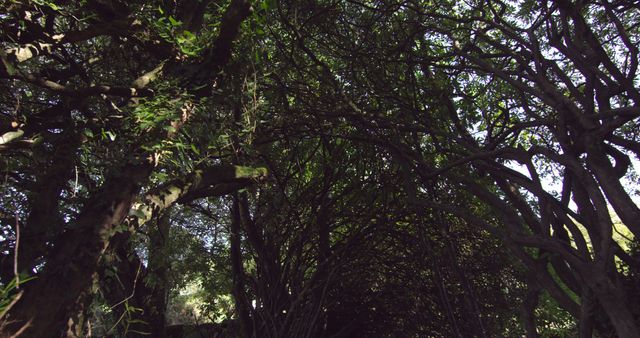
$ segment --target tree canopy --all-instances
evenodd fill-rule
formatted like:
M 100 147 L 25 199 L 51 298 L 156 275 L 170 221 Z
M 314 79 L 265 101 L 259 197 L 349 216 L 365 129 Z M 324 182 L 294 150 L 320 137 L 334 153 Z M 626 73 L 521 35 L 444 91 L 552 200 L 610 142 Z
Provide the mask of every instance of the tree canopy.
M 637 164 L 640 159 L 640 99 L 639 72 L 640 6 L 634 2 L 610 0 L 325 1 L 169 0 L 5 0 L 0 2 L 0 168 L 2 175 L 0 217 L 0 336 L 12 337 L 474 337 L 640 337 L 640 269 Z

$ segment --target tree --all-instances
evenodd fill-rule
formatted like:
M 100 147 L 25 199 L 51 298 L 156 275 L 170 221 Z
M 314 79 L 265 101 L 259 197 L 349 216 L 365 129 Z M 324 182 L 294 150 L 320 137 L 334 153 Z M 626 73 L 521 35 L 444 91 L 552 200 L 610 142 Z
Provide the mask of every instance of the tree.
M 360 137 L 385 147 L 412 178 L 408 184 L 418 204 L 457 215 L 486 229 L 503 239 L 557 302 L 580 320 L 582 334 L 589 336 L 595 322 L 593 306 L 601 306 L 619 336 L 636 336 L 636 321 L 632 310 L 622 305 L 627 293 L 621 281 L 627 278 L 615 263 L 616 258 L 633 267 L 638 263 L 612 239 L 613 225 L 608 206 L 626 215 L 631 229 L 637 207 L 622 182 L 630 167 L 629 156 L 636 153 L 635 136 L 635 85 L 637 44 L 633 37 L 636 32 L 630 20 L 637 15 L 636 9 L 621 4 L 577 2 L 526 2 L 510 5 L 501 2 L 479 1 L 462 4 L 413 2 L 372 6 L 329 4 L 288 24 L 296 32 L 286 45 L 297 49 L 307 64 L 317 67 L 316 79 L 334 91 L 319 100 L 330 111 L 340 111 L 325 117 L 343 118 L 358 128 Z M 480 216 L 467 206 L 444 203 L 429 195 L 440 185 L 449 192 L 452 186 L 462 187 L 494 210 L 494 217 Z M 563 175 L 563 187 L 555 196 L 543 183 L 555 176 Z M 289 20 L 288 12 L 281 10 L 282 21 Z M 601 331 L 608 331 L 606 324 L 598 324 Z M 572 294 L 580 296 L 579 306 Z
M 3 286 L 0 331 L 4 335 L 79 337 L 94 332 L 105 335 L 165 337 L 179 331 L 217 330 L 231 336 L 257 337 L 476 336 L 638 336 L 638 312 L 631 305 L 637 298 L 639 210 L 633 199 L 633 156 L 640 156 L 637 131 L 638 6 L 618 1 L 373 1 L 167 1 L 126 3 L 116 0 L 76 2 L 8 1 L 2 24 L 0 123 L 3 182 L 0 282 Z M 170 309 L 186 286 L 197 290 L 202 307 L 197 321 L 168 329 Z
M 231 50 L 242 22 L 250 12 L 250 3 L 235 0 L 216 18 L 220 23 L 218 32 L 202 32 L 215 37 L 212 44 L 197 54 L 178 38 L 194 37 L 193 32 L 175 29 L 181 24 L 172 16 L 156 19 L 142 3 L 129 5 L 115 2 L 90 2 L 83 5 L 60 8 L 53 3 L 36 4 L 15 2 L 3 20 L 8 32 L 4 37 L 6 42 L 16 46 L 3 50 L 1 76 L 14 84 L 16 108 L 13 114 L 4 116 L 10 130 L 3 135 L 4 151 L 13 152 L 30 145 L 51 149 L 57 143 L 69 156 L 53 157 L 46 171 L 55 183 L 46 182 L 47 188 L 36 187 L 29 208 L 20 207 L 21 212 L 31 209 L 25 225 L 20 224 L 20 215 L 16 213 L 15 234 L 16 269 L 32 270 L 44 254 L 45 266 L 19 302 L 10 309 L 3 329 L 5 333 L 20 332 L 34 336 L 57 335 L 65 330 L 68 336 L 81 335 L 89 298 L 89 291 L 97 272 L 99 262 L 105 251 L 119 246 L 114 235 L 121 230 L 141 188 L 153 173 L 167 171 L 160 166 L 163 153 L 179 150 L 175 145 L 185 146 L 181 139 L 190 118 L 212 93 L 212 86 L 231 56 Z M 147 195 L 128 223 L 133 228 L 172 204 L 217 184 L 244 182 L 257 175 L 238 167 L 201 163 L 188 178 L 167 183 Z M 60 201 L 74 162 L 86 165 L 93 155 L 108 162 L 109 175 L 89 168 L 82 179 L 86 193 L 56 229 L 50 229 L 48 219 L 64 219 L 59 210 Z M 158 63 L 151 68 L 139 56 L 130 67 L 112 72 L 109 52 L 123 60 L 140 52 Z M 100 158 L 103 142 L 90 142 L 97 132 L 116 143 L 119 150 L 110 145 L 104 149 L 106 158 Z M 27 252 L 19 262 L 19 227 L 26 228 Z M 23 96 L 33 97 L 34 110 L 21 116 L 19 103 Z M 164 42 L 148 45 L 139 38 L 145 35 L 162 37 Z M 146 88 L 161 75 L 167 79 L 154 90 Z M 18 171 L 14 180 L 20 185 L 30 181 Z M 33 63 L 26 70 L 17 64 L 28 61 Z M 186 26 L 194 30 L 202 28 L 189 21 Z M 37 180 L 47 180 L 47 175 L 37 175 Z M 110 97 L 121 97 L 120 102 L 113 102 Z M 47 243 L 53 243 L 53 249 L 47 252 Z M 35 140 L 38 136 L 44 138 L 39 145 Z M 139 74 L 127 80 L 127 74 Z M 140 100 L 153 94 L 153 99 Z M 193 54 L 193 61 L 184 54 Z M 92 60 L 96 52 L 102 55 Z M 174 95 L 170 100 L 164 95 Z

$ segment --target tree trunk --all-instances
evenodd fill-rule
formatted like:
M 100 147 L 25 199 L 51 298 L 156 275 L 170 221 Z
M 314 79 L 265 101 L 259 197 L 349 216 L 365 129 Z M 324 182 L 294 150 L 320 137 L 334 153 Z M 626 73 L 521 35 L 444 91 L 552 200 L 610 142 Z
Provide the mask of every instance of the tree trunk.
M 231 254 L 231 258 L 233 281 L 233 293 L 240 326 L 240 331 L 243 337 L 247 338 L 252 336 L 252 330 L 251 319 L 249 313 L 249 303 L 244 288 L 244 272 L 241 249 L 241 218 L 238 198 L 238 194 L 234 193 L 232 209 L 232 216 L 230 234 Z
M 26 285 L 24 297 L 8 312 L 7 319 L 12 322 L 0 330 L 0 336 L 10 336 L 24 326 L 28 326 L 23 335 L 27 337 L 63 337 L 68 327 L 76 324 L 70 314 L 80 313 L 88 303 L 93 279 L 97 272 L 98 261 L 109 244 L 110 239 L 116 228 L 128 214 L 133 200 L 139 189 L 138 182 L 146 178 L 151 170 L 148 166 L 131 166 L 124 169 L 120 175 L 108 179 L 100 190 L 89 200 L 73 225 L 57 239 L 53 254 L 48 259 L 43 271 L 36 280 Z
M 540 337 L 537 331 L 535 311 L 538 305 L 539 300 L 540 288 L 532 277 L 529 283 L 529 288 L 525 297 L 522 304 L 522 317 L 525 330 L 527 338 L 538 338 Z
M 167 247 L 170 228 L 170 222 L 169 213 L 165 212 L 157 221 L 157 229 L 150 229 L 149 267 L 149 272 L 155 282 L 153 286 L 153 291 L 148 299 L 149 305 L 145 310 L 150 312 L 146 316 L 148 319 L 148 323 L 151 329 L 151 337 L 166 338 L 166 326 L 165 315 L 169 285 L 168 274 Z
M 579 321 L 579 338 L 590 338 L 593 336 L 594 326 L 593 310 L 594 306 L 592 296 L 592 292 L 588 288 L 584 288 L 581 297 L 581 311 Z
M 238 210 L 240 218 L 240 226 L 245 231 L 249 245 L 251 245 L 255 251 L 256 257 L 256 268 L 258 275 L 257 279 L 259 283 L 256 286 L 256 295 L 257 301 L 261 303 L 260 313 L 263 317 L 271 317 L 267 320 L 263 320 L 260 324 L 268 324 L 267 327 L 271 330 L 278 331 L 282 331 L 286 330 L 282 310 L 288 309 L 290 302 L 288 297 L 288 293 L 282 280 L 282 272 L 281 267 L 278 261 L 278 250 L 265 234 L 262 224 L 254 221 L 251 216 L 249 209 L 249 205 L 246 193 L 238 193 Z M 272 333 L 277 336 L 279 333 Z
M 36 188 L 29 196 L 29 205 L 32 206 L 25 223 L 19 224 L 21 232 L 16 270 L 31 275 L 34 267 L 38 264 L 39 260 L 47 252 L 47 242 L 51 241 L 63 229 L 64 223 L 58 209 L 58 205 L 61 193 L 73 173 L 74 155 L 76 144 L 72 137 L 65 136 L 56 142 L 52 164 L 36 172 Z M 2 259 L 2 267 L 1 278 L 5 282 L 13 278 L 14 270 L 13 265 L 15 261 L 14 252 L 12 252 Z
M 314 291 L 315 309 L 320 316 L 313 324 L 316 326 L 313 331 L 318 338 L 322 332 L 322 324 L 328 322 L 328 313 L 323 312 L 325 301 L 325 293 L 330 283 L 329 276 L 329 260 L 331 247 L 330 246 L 330 230 L 329 226 L 330 212 L 328 207 L 330 202 L 327 196 L 327 190 L 322 195 L 320 206 L 317 211 L 316 223 L 318 235 L 317 268 L 316 274 L 319 287 L 316 287 Z
M 130 232 L 117 233 L 111 241 L 111 246 L 101 261 L 103 265 L 100 269 L 100 280 L 104 297 L 119 323 L 114 329 L 126 328 L 118 332 L 127 337 L 135 338 L 151 336 L 156 337 L 151 318 L 153 313 L 147 303 L 153 294 L 153 290 L 145 285 L 144 280 L 148 272 L 135 252 L 129 245 Z M 111 274 L 105 273 L 112 267 Z M 141 309 L 144 311 L 136 311 L 131 309 Z
M 593 272 L 592 277 L 586 280 L 610 320 L 619 338 L 635 338 L 640 337 L 640 331 L 629 308 L 628 302 L 623 290 L 615 286 L 611 280 L 606 275 L 597 272 Z

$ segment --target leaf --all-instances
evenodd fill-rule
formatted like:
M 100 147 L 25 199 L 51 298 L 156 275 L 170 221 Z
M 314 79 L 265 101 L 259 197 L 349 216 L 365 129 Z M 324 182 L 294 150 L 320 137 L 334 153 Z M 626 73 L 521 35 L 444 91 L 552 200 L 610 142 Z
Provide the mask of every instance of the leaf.
M 134 216 L 138 218 L 145 218 L 146 216 L 144 212 L 139 209 L 133 209 L 130 211 L 130 215 Z
M 17 139 L 18 139 L 24 135 L 24 131 L 20 129 L 19 129 L 15 131 L 10 131 L 0 135 L 0 145 L 9 143 Z
M 197 154 L 198 155 L 200 155 L 200 151 L 197 148 L 195 144 L 191 144 L 190 146 L 193 152 Z
M 267 10 L 272 9 L 276 7 L 276 3 L 275 0 L 265 0 L 260 3 L 260 7 L 264 10 Z
M 182 33 L 187 39 L 192 40 L 190 39 L 195 39 L 196 37 L 193 33 L 187 30 L 184 30 Z
M 20 47 L 16 48 L 14 54 L 16 59 L 18 63 L 20 63 L 29 59 L 33 57 L 34 55 L 34 51 L 33 53 L 32 48 L 37 51 L 36 47 L 32 45 L 28 44 L 27 46 L 22 48 Z
M 172 16 L 169 16 L 168 18 L 170 22 L 171 26 L 176 27 L 180 26 L 183 23 L 177 20 Z
M 111 141 L 115 141 L 116 137 L 116 134 L 111 131 L 106 131 L 105 133 Z

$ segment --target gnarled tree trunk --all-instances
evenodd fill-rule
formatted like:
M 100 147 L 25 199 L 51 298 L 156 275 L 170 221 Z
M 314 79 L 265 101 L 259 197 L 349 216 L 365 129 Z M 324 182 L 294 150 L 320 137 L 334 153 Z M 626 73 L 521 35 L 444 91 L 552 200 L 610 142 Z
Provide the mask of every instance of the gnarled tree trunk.
M 148 176 L 151 168 L 147 165 L 128 166 L 118 175 L 108 179 L 87 203 L 72 228 L 60 235 L 55 244 L 55 250 L 38 279 L 26 285 L 24 297 L 9 311 L 7 318 L 9 324 L 0 330 L 0 336 L 10 336 L 26 325 L 23 335 L 29 337 L 59 337 L 64 335 L 67 330 L 82 324 L 73 319 L 74 314 L 85 312 L 94 276 L 97 272 L 98 262 L 108 245 L 111 237 L 128 214 L 141 182 Z

